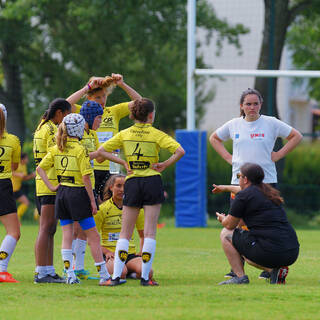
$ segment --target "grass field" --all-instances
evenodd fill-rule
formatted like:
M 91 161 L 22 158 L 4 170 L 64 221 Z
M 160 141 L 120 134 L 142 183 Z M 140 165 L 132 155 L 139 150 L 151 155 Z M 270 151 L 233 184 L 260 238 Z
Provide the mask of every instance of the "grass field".
M 209 228 L 175 229 L 172 221 L 167 221 L 166 227 L 158 231 L 156 256 L 154 261 L 155 279 L 160 282 L 160 287 L 140 287 L 139 281 L 129 279 L 127 284 L 116 288 L 99 287 L 96 280 L 87 280 L 76 286 L 70 286 L 63 284 L 33 284 L 34 261 L 33 248 L 38 226 L 29 224 L 22 225 L 22 236 L 9 266 L 9 270 L 20 283 L 16 284 L 0 283 L 1 311 L 0 319 L 174 319 L 315 319 L 319 319 L 320 291 L 319 252 L 320 232 L 315 230 L 297 230 L 301 246 L 299 259 L 290 269 L 286 285 L 271 285 L 263 280 L 258 280 L 259 270 L 246 266 L 246 272 L 250 279 L 250 285 L 234 286 L 218 286 L 217 283 L 224 280 L 223 276 L 229 268 L 221 248 L 219 238 L 220 227 L 211 221 Z M 60 274 L 63 267 L 60 254 L 61 232 L 59 226 L 56 236 L 55 265 Z M 87 249 L 86 266 L 92 273 L 96 273 L 91 256 Z M 1 225 L 0 234 L 2 240 L 5 231 Z

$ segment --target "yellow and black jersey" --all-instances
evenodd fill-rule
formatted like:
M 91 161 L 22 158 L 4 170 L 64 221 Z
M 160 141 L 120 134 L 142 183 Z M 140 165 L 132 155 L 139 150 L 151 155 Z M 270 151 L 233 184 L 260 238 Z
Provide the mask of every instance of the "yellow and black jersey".
M 0 179 L 7 179 L 12 177 L 12 171 L 11 164 L 14 163 L 18 163 L 20 162 L 21 154 L 21 147 L 20 142 L 18 137 L 5 131 L 1 139 L 0 140 Z
M 97 229 L 101 236 L 101 245 L 111 251 L 115 253 L 116 243 L 119 238 L 119 235 L 121 230 L 122 216 L 122 209 L 118 208 L 113 202 L 112 197 L 99 206 L 99 211 L 94 217 L 96 224 Z M 144 211 L 145 210 L 141 209 L 136 222 L 136 229 L 139 231 L 144 229 Z M 129 242 L 129 254 L 136 254 L 136 249 L 133 236 Z
M 34 134 L 33 147 L 33 152 L 36 166 L 38 165 L 48 152 L 48 149 L 56 145 L 56 141 L 55 139 L 57 131 L 57 126 L 50 120 L 45 123 L 41 126 L 44 121 L 44 119 L 40 124 L 36 130 Z M 45 184 L 38 174 L 36 174 L 36 195 L 38 196 L 51 195 L 55 195 L 55 192 L 50 191 Z M 46 172 L 50 181 L 54 185 L 58 185 L 57 177 L 55 172 L 55 168 L 53 166 L 48 168 Z
M 99 141 L 100 145 L 107 141 L 119 132 L 119 124 L 120 120 L 129 114 L 129 102 L 118 104 L 111 107 L 105 107 L 103 112 L 102 119 L 100 126 L 97 130 L 97 134 Z M 94 170 L 109 170 L 109 161 L 105 161 L 102 163 L 98 163 L 94 160 Z
M 172 153 L 174 153 L 180 146 L 180 144 L 167 134 L 151 126 L 151 124 L 137 123 L 126 129 L 121 131 L 114 137 L 103 144 L 103 147 L 106 151 L 111 152 L 117 149 L 123 149 L 127 161 L 133 172 L 128 178 L 137 177 L 144 177 L 156 175 L 160 175 L 161 174 L 152 168 L 152 164 L 159 162 L 159 152 L 161 148 L 166 149 Z
M 82 140 L 81 139 L 81 144 L 87 149 L 89 153 L 92 152 L 96 151 L 99 147 L 99 142 L 96 131 L 89 129 L 89 131 L 84 130 L 84 134 Z M 92 187 L 94 188 L 95 184 L 95 180 L 94 175 L 93 173 L 90 178 L 91 178 Z M 93 160 L 90 160 L 90 163 L 93 169 L 94 165 Z
M 11 180 L 12 182 L 13 192 L 16 192 L 20 190 L 22 185 L 23 178 L 18 176 L 12 175 Z M 27 175 L 27 165 L 20 162 L 18 166 L 17 170 L 14 171 L 18 173 L 24 173 L 22 174 Z
M 53 166 L 54 166 L 58 181 L 61 185 L 73 187 L 83 187 L 84 185 L 82 178 L 85 175 L 92 175 L 93 171 L 91 166 L 88 152 L 86 148 L 81 144 L 77 138 L 68 137 L 66 145 L 63 151 L 59 150 L 57 145 L 49 149 L 48 153 L 43 159 L 40 163 L 39 166 L 46 171 Z

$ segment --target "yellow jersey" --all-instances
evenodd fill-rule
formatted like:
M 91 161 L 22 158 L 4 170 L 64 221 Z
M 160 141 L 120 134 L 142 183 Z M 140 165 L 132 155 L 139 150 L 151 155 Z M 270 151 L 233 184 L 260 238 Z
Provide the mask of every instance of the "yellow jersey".
M 0 179 L 7 179 L 12 177 L 12 171 L 11 164 L 14 163 L 18 163 L 20 162 L 21 154 L 21 148 L 20 141 L 18 137 L 5 131 L 1 139 L 0 140 Z
M 99 142 L 96 131 L 89 129 L 89 131 L 84 130 L 84 134 L 82 140 L 80 141 L 83 146 L 87 149 L 89 153 L 95 151 L 99 148 Z M 93 189 L 95 185 L 95 180 L 93 172 L 92 175 L 90 177 L 92 185 Z M 90 160 L 90 163 L 93 169 L 94 165 L 93 160 Z
M 57 145 L 49 149 L 48 153 L 39 164 L 40 167 L 47 172 L 48 169 L 54 166 L 58 181 L 61 185 L 73 187 L 84 187 L 84 184 L 82 178 L 85 175 L 93 175 L 93 170 L 91 166 L 88 152 L 86 148 L 81 144 L 77 138 L 67 137 L 67 142 L 65 147 L 63 151 L 59 150 Z
M 23 178 L 21 177 L 16 176 L 12 175 L 11 179 L 13 188 L 13 192 L 16 192 L 20 190 L 22 185 Z M 21 161 L 18 166 L 17 170 L 14 171 L 18 173 L 24 173 L 22 174 L 27 175 L 27 165 L 25 164 L 21 164 Z
M 141 123 L 137 123 L 132 126 L 120 132 L 101 146 L 108 152 L 118 149 L 123 149 L 127 161 L 133 173 L 126 178 L 126 179 L 134 177 L 144 177 L 156 175 L 160 175 L 161 174 L 152 168 L 152 164 L 159 162 L 159 152 L 161 148 L 166 149 L 173 154 L 180 146 L 180 144 L 167 134 L 151 126 L 151 124 Z
M 129 102 L 124 103 L 119 104 L 109 107 L 105 107 L 103 111 L 102 120 L 100 126 L 97 130 L 97 134 L 99 141 L 100 145 L 107 141 L 119 132 L 119 120 L 130 114 L 129 107 Z M 99 163 L 94 160 L 94 170 L 109 170 L 109 161 L 107 160 L 102 163 Z
M 112 197 L 99 206 L 99 211 L 94 217 L 96 224 L 97 229 L 101 236 L 101 245 L 106 248 L 112 252 L 115 252 L 117 240 L 119 239 L 119 235 L 121 230 L 122 216 L 122 209 L 118 208 L 113 202 Z M 136 229 L 139 231 L 144 229 L 144 211 L 145 210 L 141 209 L 136 222 Z M 129 247 L 128 254 L 136 254 L 136 249 L 133 236 L 129 242 Z
M 45 123 L 41 126 L 44 120 L 42 120 L 40 124 L 36 130 L 34 134 L 33 145 L 33 152 L 36 165 L 38 165 L 48 152 L 48 149 L 56 145 L 55 137 L 57 132 L 57 126 L 50 120 Z M 45 184 L 37 172 L 36 177 L 36 195 L 38 196 L 51 195 L 55 195 L 56 193 L 51 191 Z M 55 168 L 52 166 L 47 169 L 46 172 L 50 181 L 54 186 L 58 184 Z

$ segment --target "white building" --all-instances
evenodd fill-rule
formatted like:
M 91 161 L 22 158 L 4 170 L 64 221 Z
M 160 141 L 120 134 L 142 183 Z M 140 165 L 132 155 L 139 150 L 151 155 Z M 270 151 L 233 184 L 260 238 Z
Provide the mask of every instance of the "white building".
M 238 50 L 235 46 L 229 45 L 225 40 L 220 56 L 216 56 L 215 39 L 211 41 L 212 44 L 208 46 L 203 45 L 200 49 L 204 56 L 205 63 L 216 69 L 257 69 L 262 38 L 264 19 L 264 0 L 210 0 L 219 18 L 223 18 L 233 25 L 237 23 L 241 23 L 250 29 L 249 33 L 240 37 L 242 55 L 238 55 Z M 234 117 L 239 116 L 239 101 L 241 93 L 248 88 L 253 88 L 254 81 L 254 77 L 225 77 L 223 81 L 216 78 L 208 78 L 206 84 L 206 89 L 215 89 L 215 98 L 206 107 L 206 112 L 199 129 L 206 130 L 210 133 L 227 121 Z M 294 85 L 292 79 L 288 78 L 280 78 L 278 81 L 278 87 L 277 100 L 279 113 L 281 119 L 304 133 L 309 133 L 312 131 L 311 126 L 311 105 L 305 92 L 305 85 Z M 282 54 L 281 69 L 295 69 L 291 65 L 290 56 L 286 48 Z M 198 39 L 204 38 L 204 32 L 197 27 L 197 35 Z

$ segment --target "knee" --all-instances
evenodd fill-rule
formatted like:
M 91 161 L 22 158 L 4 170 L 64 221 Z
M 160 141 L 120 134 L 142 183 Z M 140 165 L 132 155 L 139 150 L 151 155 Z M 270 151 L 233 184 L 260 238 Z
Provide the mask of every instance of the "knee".
M 49 235 L 50 236 L 54 236 L 54 235 L 56 231 L 56 224 L 55 222 L 53 223 L 46 223 L 41 225 L 40 229 L 40 233 L 44 233 Z
M 227 241 L 227 235 L 231 234 L 230 233 L 230 231 L 228 229 L 224 228 L 221 230 L 220 237 L 221 242 L 223 242 Z

